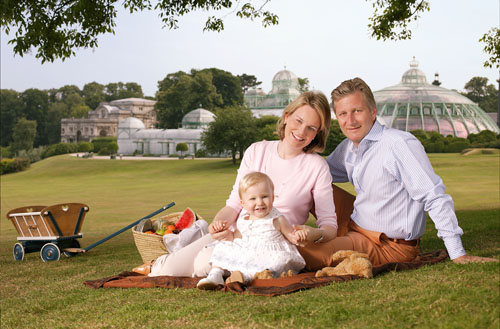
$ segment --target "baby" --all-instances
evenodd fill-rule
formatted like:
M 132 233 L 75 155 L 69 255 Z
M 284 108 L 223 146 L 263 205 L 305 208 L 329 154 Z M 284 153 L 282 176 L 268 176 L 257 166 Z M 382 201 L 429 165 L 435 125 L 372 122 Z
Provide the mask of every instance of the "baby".
M 275 276 L 284 272 L 296 274 L 305 266 L 305 262 L 295 245 L 299 239 L 285 218 L 277 209 L 273 208 L 274 194 L 274 187 L 270 178 L 265 174 L 258 172 L 253 172 L 244 176 L 239 183 L 239 195 L 243 209 L 236 222 L 237 228 L 227 240 L 218 242 L 213 251 L 210 261 L 212 268 L 207 277 L 199 281 L 197 287 L 204 290 L 213 289 L 224 284 L 223 276 L 226 271 L 233 272 L 236 276 L 232 275 L 233 281 L 242 281 L 246 283 L 252 281 L 256 273 L 268 270 Z M 213 224 L 214 231 L 218 232 L 228 230 L 227 223 L 220 221 Z

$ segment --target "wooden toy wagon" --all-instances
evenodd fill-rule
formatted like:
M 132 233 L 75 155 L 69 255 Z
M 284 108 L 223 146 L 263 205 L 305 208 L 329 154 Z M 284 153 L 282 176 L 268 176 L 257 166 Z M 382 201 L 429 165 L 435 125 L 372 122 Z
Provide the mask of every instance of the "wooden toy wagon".
M 13 252 L 15 261 L 23 260 L 26 253 L 39 251 L 43 262 L 59 260 L 61 251 L 68 257 L 87 252 L 91 249 L 124 232 L 143 221 L 152 217 L 175 205 L 175 202 L 171 202 L 150 214 L 138 220 L 85 248 L 81 248 L 78 239 L 82 237 L 81 229 L 85 215 L 90 210 L 87 205 L 79 203 L 73 203 L 59 204 L 47 207 L 45 206 L 32 206 L 16 208 L 7 213 L 7 218 L 12 221 L 19 235 L 18 242 L 14 245 Z
M 80 244 L 77 239 L 82 238 L 81 228 L 86 214 L 90 209 L 87 205 L 79 203 L 69 203 L 50 206 L 30 206 L 13 209 L 7 213 L 7 218 L 12 221 L 19 235 L 13 249 L 14 260 L 23 260 L 25 254 L 40 251 L 40 256 L 44 262 L 60 260 L 61 249 L 67 257 L 72 257 L 75 253 L 67 250 L 70 248 L 80 248 Z

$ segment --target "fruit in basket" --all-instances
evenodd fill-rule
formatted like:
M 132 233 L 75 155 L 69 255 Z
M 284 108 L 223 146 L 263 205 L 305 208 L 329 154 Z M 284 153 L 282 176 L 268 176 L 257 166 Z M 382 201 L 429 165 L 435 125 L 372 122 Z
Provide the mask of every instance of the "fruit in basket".
M 194 222 L 196 218 L 196 215 L 194 211 L 189 208 L 186 208 L 186 209 L 181 216 L 177 222 L 175 226 L 175 229 L 180 230 L 182 230 L 191 226 Z
M 155 232 L 151 230 L 147 230 L 149 231 L 145 231 L 144 233 L 149 234 L 155 234 Z
M 162 236 L 163 235 L 165 234 L 165 230 L 163 229 L 158 229 L 155 233 Z

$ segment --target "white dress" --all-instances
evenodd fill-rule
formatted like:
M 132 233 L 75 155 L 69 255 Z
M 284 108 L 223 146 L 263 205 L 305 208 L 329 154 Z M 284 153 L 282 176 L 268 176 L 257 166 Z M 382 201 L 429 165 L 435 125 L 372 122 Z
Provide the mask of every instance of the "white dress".
M 266 218 L 252 220 L 248 219 L 248 214 L 243 208 L 237 221 L 237 227 L 243 237 L 230 241 L 220 241 L 215 246 L 210 261 L 212 265 L 222 268 L 231 272 L 237 270 L 243 273 L 245 281 L 251 281 L 256 273 L 267 269 L 271 271 L 275 277 L 279 276 L 282 272 L 287 272 L 291 269 L 295 275 L 305 266 L 305 262 L 295 246 L 286 239 L 273 225 L 273 220 L 281 215 L 277 209 L 273 208 Z

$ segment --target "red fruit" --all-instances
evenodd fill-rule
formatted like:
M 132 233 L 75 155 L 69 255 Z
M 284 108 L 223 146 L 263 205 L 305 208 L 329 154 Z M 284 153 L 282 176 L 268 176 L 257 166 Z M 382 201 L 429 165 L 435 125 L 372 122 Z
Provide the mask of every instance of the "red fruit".
M 175 229 L 180 230 L 182 230 L 191 226 L 194 222 L 196 218 L 196 215 L 194 211 L 193 211 L 189 208 L 187 208 L 181 216 L 177 222 L 175 226 Z

